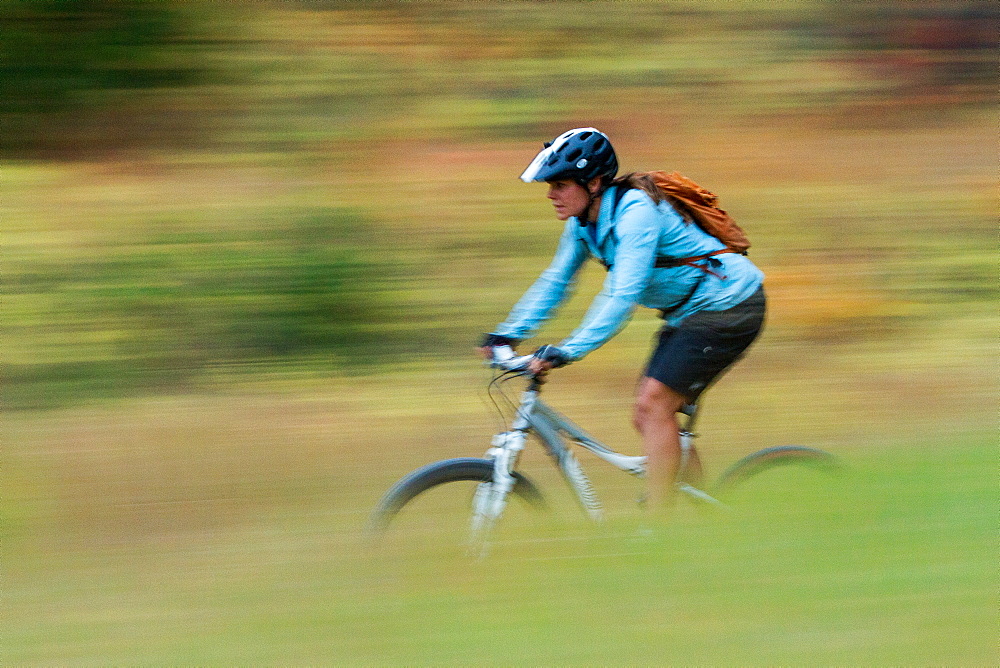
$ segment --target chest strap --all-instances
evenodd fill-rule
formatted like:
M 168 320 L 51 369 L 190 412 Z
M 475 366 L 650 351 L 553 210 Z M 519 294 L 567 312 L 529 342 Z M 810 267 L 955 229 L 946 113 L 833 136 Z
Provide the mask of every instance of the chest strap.
M 723 280 L 728 277 L 715 271 L 708 266 L 696 263 L 703 260 L 709 260 L 718 255 L 730 253 L 743 254 L 736 250 L 727 248 L 702 255 L 680 258 L 675 258 L 657 257 L 654 263 L 654 268 L 670 268 L 682 266 L 689 266 L 698 269 Z M 715 261 L 716 266 L 721 263 Z
M 717 255 L 730 253 L 743 254 L 738 251 L 728 248 L 701 255 L 681 258 L 676 258 L 664 256 L 656 256 L 654 263 L 654 268 L 674 268 L 682 266 L 689 266 L 703 271 L 718 278 L 725 280 L 726 276 L 715 271 L 708 266 L 701 264 L 697 264 L 697 262 L 710 259 Z M 604 263 L 602 263 L 609 272 L 612 268 L 612 265 Z

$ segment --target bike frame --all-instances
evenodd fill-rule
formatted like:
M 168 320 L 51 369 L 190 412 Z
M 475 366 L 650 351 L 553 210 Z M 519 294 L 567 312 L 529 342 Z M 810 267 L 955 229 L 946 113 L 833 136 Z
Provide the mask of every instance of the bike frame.
M 639 477 L 646 476 L 646 457 L 621 454 L 604 444 L 539 399 L 543 379 L 531 372 L 533 355 L 517 357 L 509 346 L 494 347 L 490 366 L 504 372 L 492 379 L 494 384 L 520 375 L 528 381 L 528 387 L 522 394 L 509 429 L 494 436 L 484 459 L 466 457 L 439 461 L 420 468 L 403 477 L 385 493 L 372 514 L 369 527 L 380 533 L 403 507 L 421 493 L 446 483 L 476 482 L 473 499 L 471 531 L 468 543 L 470 553 L 484 556 L 488 550 L 490 530 L 501 516 L 512 492 L 530 502 L 540 502 L 541 496 L 531 481 L 516 469 L 529 434 L 537 438 L 554 461 L 585 513 L 593 520 L 601 520 L 604 511 L 593 487 L 572 450 L 574 443 L 618 469 Z M 840 462 L 829 453 L 804 446 L 786 445 L 766 448 L 747 455 L 722 472 L 712 489 L 724 491 L 764 471 L 786 464 L 801 464 L 834 472 L 842 470 Z M 697 414 L 697 405 L 682 406 L 679 412 L 686 416 L 679 430 L 681 449 L 676 491 L 725 511 L 730 509 L 711 495 L 685 482 L 694 451 L 693 442 L 696 436 L 692 430 Z
M 625 455 L 613 450 L 544 402 L 539 397 L 540 382 L 532 380 L 528 389 L 524 391 L 510 430 L 493 436 L 491 447 L 486 454 L 494 463 L 493 481 L 479 484 L 473 502 L 473 531 L 477 533 L 492 526 L 503 511 L 507 497 L 516 481 L 513 473 L 530 432 L 534 434 L 555 462 L 586 514 L 596 522 L 603 518 L 603 508 L 591 483 L 567 442 L 577 444 L 618 469 L 644 478 L 646 457 Z M 681 411 L 689 417 L 679 432 L 681 448 L 680 473 L 685 470 L 696 435 L 691 431 L 697 412 L 696 405 L 685 405 Z M 722 503 L 707 493 L 683 482 L 678 482 L 676 486 L 678 490 L 698 500 L 724 507 Z

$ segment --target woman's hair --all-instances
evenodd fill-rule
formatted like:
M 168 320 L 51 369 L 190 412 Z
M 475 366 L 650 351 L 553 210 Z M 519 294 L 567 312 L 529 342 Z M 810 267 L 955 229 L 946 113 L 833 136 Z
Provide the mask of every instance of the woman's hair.
M 649 174 L 643 174 L 632 172 L 611 180 L 606 185 L 606 187 L 614 186 L 626 189 L 638 189 L 646 193 L 657 204 L 663 200 L 663 196 L 653 179 Z

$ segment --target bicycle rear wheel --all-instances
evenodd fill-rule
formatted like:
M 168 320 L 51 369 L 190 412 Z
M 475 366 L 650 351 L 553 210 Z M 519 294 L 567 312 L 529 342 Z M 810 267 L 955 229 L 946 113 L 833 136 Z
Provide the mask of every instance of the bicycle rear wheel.
M 843 466 L 835 456 L 821 450 L 804 446 L 789 445 L 766 448 L 748 455 L 735 463 L 721 474 L 713 489 L 713 493 L 721 494 L 733 489 L 760 473 L 779 467 L 790 466 L 803 466 L 833 474 L 842 470 Z
M 379 534 L 387 529 L 399 513 L 417 497 L 427 491 L 450 483 L 476 483 L 469 486 L 469 494 L 461 495 L 465 501 L 465 508 L 471 512 L 472 496 L 480 483 L 492 483 L 493 471 L 493 464 L 491 460 L 476 458 L 456 458 L 432 463 L 414 471 L 401 479 L 386 492 L 373 511 L 369 520 L 368 527 L 369 534 Z M 534 507 L 545 508 L 545 503 L 543 497 L 534 484 L 521 474 L 514 472 L 515 481 L 511 493 Z

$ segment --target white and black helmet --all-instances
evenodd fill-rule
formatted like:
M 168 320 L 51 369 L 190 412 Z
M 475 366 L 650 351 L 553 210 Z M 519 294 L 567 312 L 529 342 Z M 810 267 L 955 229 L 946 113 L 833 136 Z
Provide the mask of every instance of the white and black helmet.
M 546 143 L 544 148 L 533 160 L 521 175 L 521 180 L 525 182 L 552 181 L 568 179 L 581 183 L 585 183 L 598 176 L 614 177 L 618 170 L 618 161 L 614 150 L 607 136 L 594 128 L 589 127 L 570 130 L 560 135 L 551 142 Z

